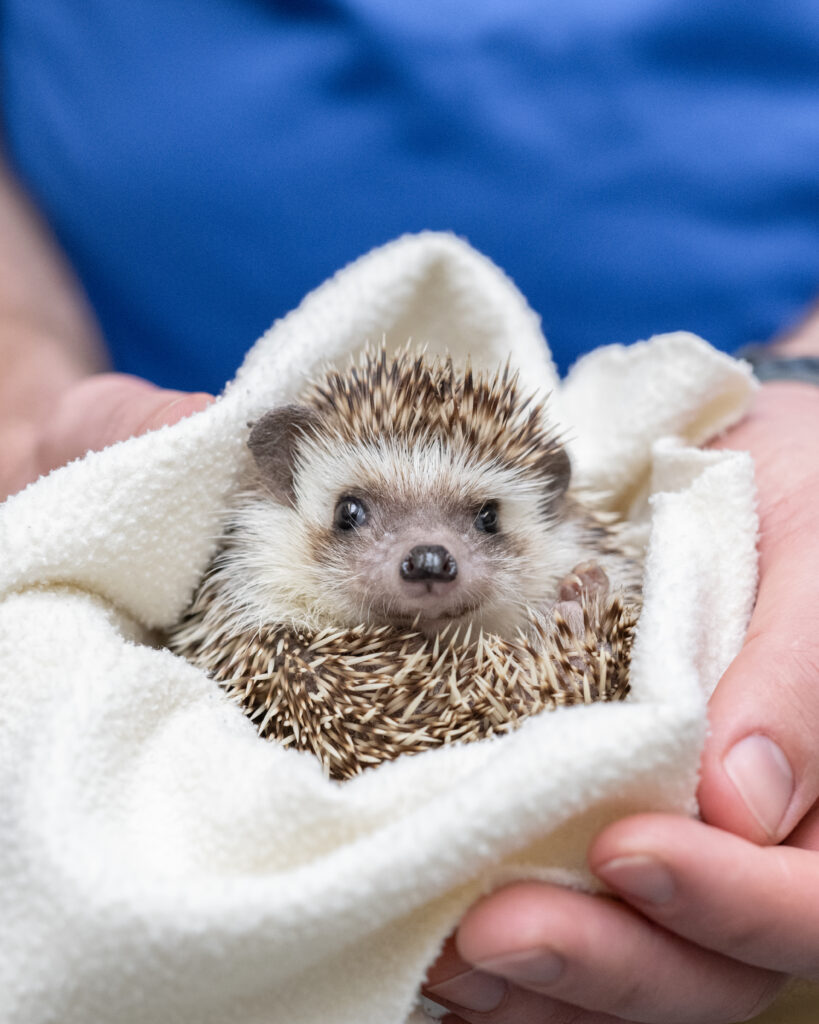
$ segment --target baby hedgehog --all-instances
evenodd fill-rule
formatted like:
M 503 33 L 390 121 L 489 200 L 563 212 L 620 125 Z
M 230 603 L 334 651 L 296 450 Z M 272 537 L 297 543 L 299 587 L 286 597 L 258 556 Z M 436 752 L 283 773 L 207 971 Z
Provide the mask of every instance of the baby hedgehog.
M 316 752 L 333 775 L 347 777 L 368 764 L 440 743 L 503 732 L 532 712 L 564 703 L 621 697 L 625 693 L 631 639 L 639 602 L 640 560 L 625 550 L 617 526 L 594 512 L 570 491 L 570 460 L 540 401 L 523 391 L 508 365 L 494 373 L 457 371 L 452 361 L 403 352 L 391 357 L 382 349 L 310 386 L 301 403 L 274 408 L 254 424 L 248 442 L 254 461 L 252 477 L 233 506 L 221 549 L 170 645 L 219 679 L 258 721 L 261 733 Z M 620 593 L 608 593 L 611 579 Z

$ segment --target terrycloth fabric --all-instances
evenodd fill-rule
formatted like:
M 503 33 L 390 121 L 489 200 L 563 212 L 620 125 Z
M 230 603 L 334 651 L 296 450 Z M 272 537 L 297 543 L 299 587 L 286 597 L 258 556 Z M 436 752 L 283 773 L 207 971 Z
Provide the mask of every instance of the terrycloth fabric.
M 602 825 L 633 810 L 692 810 L 706 698 L 740 644 L 755 594 L 755 519 L 751 459 L 740 454 L 699 452 L 691 448 L 740 417 L 754 388 L 749 370 L 687 334 L 590 354 L 559 388 L 536 319 L 512 284 L 490 263 L 455 238 L 432 234 L 401 239 L 344 269 L 263 337 L 217 404 L 187 421 L 86 457 L 30 487 L 0 509 L 0 1019 L 9 1024 L 327 1024 L 401 1024 L 411 1011 L 420 979 L 448 931 L 475 896 L 506 878 L 533 875 L 590 884 L 583 862 L 588 841 Z M 484 366 L 510 357 L 530 386 L 556 390 L 553 407 L 569 438 L 580 482 L 610 491 L 613 504 L 651 522 L 644 609 L 633 659 L 633 696 L 626 704 L 580 707 L 542 715 L 505 738 L 402 758 L 340 785 L 326 780 L 314 758 L 259 741 L 251 724 L 201 672 L 151 643 L 150 629 L 171 625 L 183 609 L 213 550 L 221 512 L 246 460 L 247 421 L 297 394 L 306 373 L 384 336 L 396 346 L 411 337 Z

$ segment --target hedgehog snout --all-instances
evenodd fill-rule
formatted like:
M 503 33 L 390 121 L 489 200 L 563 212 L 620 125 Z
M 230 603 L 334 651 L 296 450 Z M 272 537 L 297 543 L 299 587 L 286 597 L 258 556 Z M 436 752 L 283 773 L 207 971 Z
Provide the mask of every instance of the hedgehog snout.
M 414 546 L 402 560 L 400 566 L 400 574 L 403 579 L 413 581 L 431 581 L 450 582 L 456 578 L 458 570 L 456 559 L 443 545 L 433 545 L 423 544 Z
M 366 550 L 366 559 L 359 557 L 356 573 L 356 595 L 363 603 L 368 620 L 395 624 L 421 621 L 419 628 L 426 632 L 442 628 L 450 621 L 470 613 L 480 605 L 482 596 L 476 584 L 480 578 L 480 568 L 470 547 L 458 533 L 447 525 L 435 523 L 416 523 L 410 525 L 400 524 Z

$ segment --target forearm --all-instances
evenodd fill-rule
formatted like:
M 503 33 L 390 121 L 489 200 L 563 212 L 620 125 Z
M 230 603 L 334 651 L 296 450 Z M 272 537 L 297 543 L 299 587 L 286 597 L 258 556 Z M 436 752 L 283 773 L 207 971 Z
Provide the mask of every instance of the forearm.
M 138 378 L 118 373 L 98 373 L 108 365 L 97 326 L 79 285 L 51 235 L 0 159 L 0 502 L 44 474 L 85 453 L 174 422 L 205 407 L 212 399 L 207 395 L 166 391 Z
M 80 287 L 50 233 L 0 157 L 0 430 L 35 423 L 47 414 L 60 394 L 79 379 L 107 366 L 98 328 Z

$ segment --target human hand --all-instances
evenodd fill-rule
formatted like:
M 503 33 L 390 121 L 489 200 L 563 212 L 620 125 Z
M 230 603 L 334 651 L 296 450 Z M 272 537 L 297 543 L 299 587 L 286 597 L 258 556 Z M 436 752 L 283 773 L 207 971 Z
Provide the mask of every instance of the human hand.
M 5 423 L 0 419 L 0 501 L 51 470 L 86 453 L 175 422 L 206 407 L 213 400 L 211 395 L 162 389 L 137 377 L 114 372 L 85 377 L 63 389 L 49 413 L 32 420 L 18 418 Z
M 484 899 L 465 916 L 456 937 L 430 972 L 430 996 L 451 1006 L 469 997 L 483 1012 L 458 1011 L 462 1020 L 488 1023 L 603 1024 L 621 1020 L 710 1024 L 747 1019 L 770 1002 L 788 973 L 819 978 L 819 812 L 814 808 L 819 792 L 819 759 L 814 754 L 819 711 L 819 641 L 815 626 L 819 605 L 819 390 L 800 384 L 771 383 L 761 389 L 751 415 L 714 446 L 749 449 L 755 458 L 761 527 L 759 596 L 744 647 L 719 684 L 709 706 L 711 729 L 704 754 L 699 795 L 705 824 L 671 816 L 641 814 L 605 829 L 590 850 L 590 866 L 625 902 L 529 883 L 509 887 Z M 483 966 L 483 972 L 463 977 L 470 964 Z M 786 847 L 757 846 L 788 838 Z

